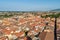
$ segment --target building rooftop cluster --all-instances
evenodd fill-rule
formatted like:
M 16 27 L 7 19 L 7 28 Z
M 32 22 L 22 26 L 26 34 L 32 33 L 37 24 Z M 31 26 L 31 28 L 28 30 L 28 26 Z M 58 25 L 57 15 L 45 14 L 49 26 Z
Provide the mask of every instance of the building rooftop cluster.
M 49 39 L 49 35 L 51 37 L 51 40 L 53 40 L 55 38 L 53 37 L 54 35 L 53 34 L 54 33 L 54 24 L 55 24 L 55 18 L 50 18 L 51 17 L 43 18 L 41 16 L 38 16 L 36 15 L 36 16 L 32 14 L 29 14 L 29 15 L 26 14 L 26 15 L 14 16 L 9 18 L 4 18 L 4 19 L 0 20 L 0 40 L 16 40 L 17 39 L 17 40 L 27 40 L 27 37 L 30 37 L 32 40 L 35 40 L 38 39 L 35 36 L 39 34 L 38 38 L 42 40 L 44 39 L 44 40 L 48 40 Z M 57 21 L 58 23 L 57 24 L 60 29 L 60 18 L 57 19 L 58 21 Z M 40 33 L 40 34 L 39 34 Z M 48 38 L 47 38 L 48 37 Z

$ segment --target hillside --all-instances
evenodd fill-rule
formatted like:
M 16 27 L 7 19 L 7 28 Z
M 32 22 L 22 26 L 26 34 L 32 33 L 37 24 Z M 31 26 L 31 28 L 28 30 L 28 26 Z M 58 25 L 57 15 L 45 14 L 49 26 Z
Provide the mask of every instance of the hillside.
M 55 10 L 51 10 L 49 11 L 56 12 L 60 12 L 60 9 L 53 9 Z

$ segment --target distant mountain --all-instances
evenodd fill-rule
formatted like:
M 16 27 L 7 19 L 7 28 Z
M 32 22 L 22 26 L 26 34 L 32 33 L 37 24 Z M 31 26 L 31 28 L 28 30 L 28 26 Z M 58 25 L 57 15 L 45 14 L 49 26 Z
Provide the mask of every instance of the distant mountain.
M 55 10 L 51 10 L 49 11 L 56 12 L 60 12 L 60 9 L 53 9 Z

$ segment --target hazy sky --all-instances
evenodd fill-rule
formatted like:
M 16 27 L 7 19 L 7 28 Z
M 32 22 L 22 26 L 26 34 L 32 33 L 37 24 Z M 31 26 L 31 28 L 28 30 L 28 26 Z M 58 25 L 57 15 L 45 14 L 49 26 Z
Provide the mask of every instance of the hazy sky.
M 44 11 L 49 10 L 56 9 L 60 8 L 60 0 L 0 0 L 0 11 Z

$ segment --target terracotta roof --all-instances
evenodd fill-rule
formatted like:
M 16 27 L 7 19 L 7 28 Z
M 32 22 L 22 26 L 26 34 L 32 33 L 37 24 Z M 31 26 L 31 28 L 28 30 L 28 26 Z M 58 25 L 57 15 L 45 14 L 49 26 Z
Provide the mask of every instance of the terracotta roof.
M 60 34 L 60 30 L 57 30 L 57 34 Z
M 3 29 L 2 32 L 5 34 L 10 34 L 12 30 Z
M 21 37 L 25 36 L 25 33 L 23 32 L 17 32 L 19 33 L 14 33 L 14 35 L 18 36 L 16 37 Z
M 48 32 L 46 35 L 44 40 L 54 40 L 54 32 Z
M 39 37 L 41 40 L 45 40 L 45 39 L 47 32 L 41 32 L 39 36 Z

